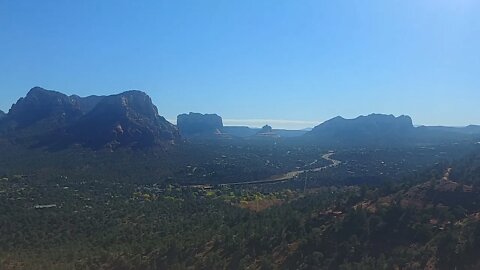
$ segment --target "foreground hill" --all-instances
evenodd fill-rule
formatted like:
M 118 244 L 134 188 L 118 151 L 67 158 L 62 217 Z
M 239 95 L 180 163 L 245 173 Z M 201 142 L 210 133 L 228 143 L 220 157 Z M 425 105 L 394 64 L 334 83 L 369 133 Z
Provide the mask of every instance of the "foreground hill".
M 105 96 L 92 96 L 84 98 L 77 96 L 68 96 L 59 92 L 47 90 L 39 87 L 31 89 L 25 97 L 18 100 L 0 123 L 0 134 L 18 142 L 27 143 L 31 145 L 65 147 L 69 145 L 78 144 L 88 147 L 96 147 L 149 146 L 175 143 L 180 140 L 180 136 L 175 126 L 159 115 L 156 107 L 145 93 L 138 91 L 129 91 L 117 95 Z

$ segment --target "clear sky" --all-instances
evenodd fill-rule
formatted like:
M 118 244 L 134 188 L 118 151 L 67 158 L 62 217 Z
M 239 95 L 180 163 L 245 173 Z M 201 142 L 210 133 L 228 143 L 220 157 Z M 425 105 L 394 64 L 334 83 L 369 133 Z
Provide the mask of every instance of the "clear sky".
M 232 123 L 258 125 L 269 122 L 275 127 L 306 127 L 338 115 L 349 117 L 370 113 L 407 114 L 413 116 L 415 124 L 444 125 L 480 124 L 480 1 L 476 0 L 231 0 L 151 0 L 40 0 L 0 0 L 0 109 L 5 110 L 35 85 L 71 94 L 111 94 L 131 89 L 147 91 L 166 119 L 174 119 L 177 114 L 188 112 L 217 113 Z

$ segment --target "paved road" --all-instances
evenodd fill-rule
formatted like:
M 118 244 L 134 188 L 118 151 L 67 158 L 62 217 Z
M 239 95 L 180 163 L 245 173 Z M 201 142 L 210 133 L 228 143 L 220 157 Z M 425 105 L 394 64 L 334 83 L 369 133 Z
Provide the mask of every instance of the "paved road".
M 290 180 L 294 179 L 303 173 L 308 172 L 319 172 L 331 168 L 339 166 L 341 163 L 341 161 L 333 159 L 334 152 L 330 152 L 322 155 L 322 159 L 332 162 L 329 165 L 307 170 L 299 170 L 291 171 L 281 175 L 273 176 L 268 179 L 252 181 L 244 182 L 240 182 L 221 184 L 224 185 L 246 185 L 259 184 L 270 183 L 281 182 Z

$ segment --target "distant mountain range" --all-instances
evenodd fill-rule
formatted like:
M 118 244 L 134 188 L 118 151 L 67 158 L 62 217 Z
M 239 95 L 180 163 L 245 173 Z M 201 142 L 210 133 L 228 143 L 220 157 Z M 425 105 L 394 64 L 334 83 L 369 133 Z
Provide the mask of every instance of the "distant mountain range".
M 329 120 L 317 126 L 312 130 L 305 134 L 307 140 L 330 146 L 397 146 L 417 144 L 433 144 L 447 142 L 467 140 L 480 135 L 480 129 L 475 126 L 470 126 L 461 128 L 445 127 L 426 127 L 428 126 L 414 127 L 411 117 L 403 115 L 398 117 L 392 115 L 376 114 L 372 114 L 367 116 L 360 116 L 354 119 L 345 119 L 341 117 L 337 117 Z
M 189 114 L 182 114 L 177 117 L 177 125 L 183 137 L 191 139 L 216 139 L 247 138 L 254 139 L 260 137 L 266 137 L 277 138 L 281 137 L 286 138 L 302 136 L 308 131 L 304 130 L 296 130 L 274 129 L 271 126 L 267 125 L 261 128 L 254 128 L 243 126 L 224 126 L 223 123 L 222 117 L 216 114 L 203 114 L 190 112 Z
M 210 139 L 239 138 L 243 139 L 282 138 L 292 142 L 298 142 L 338 147 L 387 146 L 400 146 L 416 144 L 435 144 L 447 142 L 468 140 L 480 136 L 480 126 L 470 126 L 461 128 L 447 127 L 429 127 L 425 126 L 415 127 L 411 118 L 404 115 L 397 117 L 392 115 L 374 114 L 358 117 L 354 119 L 346 119 L 342 117 L 336 117 L 322 123 L 310 130 L 290 130 L 274 129 L 267 124 L 262 128 L 253 128 L 242 126 L 224 126 L 221 117 L 215 114 L 208 114 L 190 113 L 178 115 L 177 124 L 180 132 L 185 138 L 194 140 L 199 139 Z
M 454 127 L 434 126 L 421 126 L 417 128 L 427 130 L 434 132 L 448 132 L 466 134 L 479 134 L 480 132 L 480 126 L 476 125 L 468 125 L 470 126 L 462 127 Z
M 175 145 L 186 139 L 226 139 L 284 138 L 290 141 L 302 142 L 332 146 L 396 146 L 412 144 L 429 144 L 478 138 L 480 133 L 480 126 L 470 126 L 462 128 L 446 127 L 414 127 L 411 118 L 403 115 L 398 117 L 391 115 L 375 114 L 349 119 L 336 117 L 320 124 L 311 130 L 289 130 L 275 129 L 267 125 L 262 128 L 254 128 L 235 126 L 224 126 L 222 118 L 215 114 L 191 113 L 178 115 L 176 127 L 159 114 L 157 108 L 148 95 L 140 91 L 128 91 L 117 95 L 80 97 L 75 95 L 69 96 L 58 92 L 36 87 L 31 89 L 25 97 L 18 100 L 6 114 L 0 111 L 0 136 L 18 143 L 24 143 L 31 146 L 64 147 L 76 145 L 93 148 L 141 147 Z
M 392 115 L 372 114 L 367 116 L 360 116 L 354 119 L 345 119 L 341 117 L 336 117 L 325 122 L 317 126 L 307 133 L 306 136 L 319 142 L 335 145 L 344 144 L 359 145 L 388 144 L 394 142 L 398 144 L 411 137 L 415 129 L 413 125 L 412 120 L 409 116 L 402 116 L 396 117 Z

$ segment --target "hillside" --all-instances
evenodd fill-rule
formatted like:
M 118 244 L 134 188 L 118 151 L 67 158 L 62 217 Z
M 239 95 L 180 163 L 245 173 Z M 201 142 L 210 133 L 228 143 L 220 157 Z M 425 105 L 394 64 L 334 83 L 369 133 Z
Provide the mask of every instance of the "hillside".
M 71 125 L 67 128 L 67 135 L 72 142 L 79 143 L 91 147 L 98 147 L 107 146 L 111 147 L 120 146 L 127 146 L 144 147 L 162 144 L 172 144 L 180 140 L 180 136 L 176 127 L 158 114 L 158 110 L 151 100 L 149 96 L 142 92 L 138 91 L 129 91 L 116 95 L 108 96 L 102 99 L 96 106 L 83 116 L 75 123 Z
M 352 119 L 346 119 L 342 117 L 336 117 L 326 121 L 305 134 L 303 140 L 313 143 L 327 146 L 344 147 L 401 147 L 415 145 L 430 145 L 473 140 L 480 137 L 480 130 L 475 126 L 471 126 L 462 128 L 442 127 L 430 127 L 424 126 L 418 127 L 414 127 L 412 120 L 409 116 L 404 115 L 396 117 L 392 115 L 376 114 L 372 114 L 367 116 L 362 116 Z
M 97 95 L 84 98 L 77 96 L 68 96 L 59 92 L 36 87 L 30 90 L 27 95 L 16 102 L 0 123 L 0 134 L 22 144 L 60 148 L 64 148 L 74 144 L 80 144 L 86 147 L 98 148 L 103 147 L 140 147 L 171 144 L 180 141 L 180 136 L 176 127 L 159 115 L 157 109 L 145 93 L 138 91 L 130 91 L 115 95 L 102 97 Z

